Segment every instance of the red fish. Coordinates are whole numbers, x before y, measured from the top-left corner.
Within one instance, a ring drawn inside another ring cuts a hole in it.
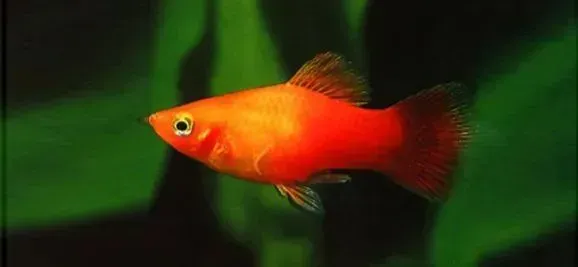
[[[369,109],[361,107],[369,101],[367,84],[345,63],[344,58],[332,53],[323,53],[306,62],[289,81],[280,84],[244,90],[204,99],[157,112],[148,117],[148,122],[162,139],[182,154],[201,162],[218,172],[229,174],[241,179],[274,185],[282,195],[288,197],[295,203],[312,212],[324,212],[320,197],[308,185],[318,183],[341,183],[351,180],[349,175],[330,172],[334,170],[372,170],[388,175],[396,183],[426,198],[433,200],[444,200],[449,192],[451,175],[468,134],[466,119],[467,103],[464,87],[457,83],[442,84],[422,91],[385,109]]]

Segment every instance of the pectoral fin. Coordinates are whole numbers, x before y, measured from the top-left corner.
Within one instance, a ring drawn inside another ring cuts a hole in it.
[[[254,157],[253,163],[253,167],[255,171],[256,172],[260,175],[263,175],[261,169],[260,170],[261,161],[267,154],[271,149],[274,146],[272,145],[271,144],[266,147],[259,153]]]
[[[287,197],[294,203],[306,210],[315,213],[320,214],[324,213],[324,210],[321,199],[317,193],[309,187],[301,185],[298,186],[276,185],[276,188],[282,196]]]

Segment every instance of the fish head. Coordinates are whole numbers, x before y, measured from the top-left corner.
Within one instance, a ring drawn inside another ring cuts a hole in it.
[[[165,142],[171,146],[176,150],[188,156],[202,161],[202,150],[207,147],[208,137],[213,133],[217,132],[214,126],[216,124],[210,118],[210,113],[203,112],[204,108],[199,108],[198,105],[186,105],[159,111],[148,116],[145,120],[154,130],[157,135]]]

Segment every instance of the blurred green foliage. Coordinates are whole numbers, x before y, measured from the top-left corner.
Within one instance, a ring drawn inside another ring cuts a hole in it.
[[[145,127],[134,122],[148,112],[149,108],[143,99],[147,99],[146,83],[143,78],[130,81],[113,83],[109,85],[132,89],[120,90],[115,93],[86,96],[73,96],[54,102],[24,110],[9,110],[5,123],[6,131],[6,222],[8,229],[37,226],[71,220],[86,219],[104,214],[147,205],[153,192],[156,179],[160,173],[163,156],[163,145],[156,142],[155,137],[144,131]],[[147,153],[133,153],[145,149]]]
[[[563,35],[542,39],[531,46],[520,48],[503,75],[480,81],[480,93],[474,108],[472,120],[477,128],[471,147],[465,154],[459,173],[458,181],[452,197],[440,212],[433,240],[433,257],[437,266],[476,266],[483,258],[556,230],[562,225],[575,220],[576,207],[576,30],[572,24]]]

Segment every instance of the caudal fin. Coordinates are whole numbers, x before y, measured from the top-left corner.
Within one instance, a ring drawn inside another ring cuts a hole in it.
[[[395,182],[416,193],[430,200],[445,200],[450,190],[453,171],[456,167],[459,155],[469,138],[470,130],[467,119],[471,96],[463,85],[456,83],[446,83],[424,90],[401,101],[391,107],[400,115],[404,138],[400,153],[396,157],[395,163],[390,173]]]

